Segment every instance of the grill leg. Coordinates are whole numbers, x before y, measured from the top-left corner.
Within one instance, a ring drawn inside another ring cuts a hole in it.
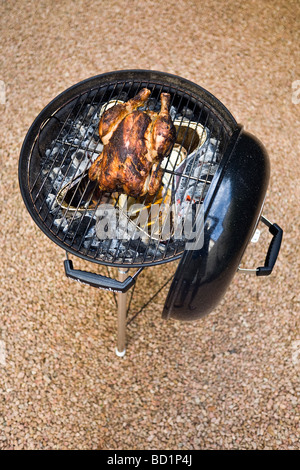
[[[126,304],[127,298],[127,293],[118,292],[118,304],[117,327],[117,343],[116,352],[117,356],[122,357],[126,354],[126,324],[127,308]],[[120,269],[118,271],[118,278],[122,283],[126,279],[128,270]]]

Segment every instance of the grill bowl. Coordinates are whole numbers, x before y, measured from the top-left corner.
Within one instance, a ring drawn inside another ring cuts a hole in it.
[[[97,134],[97,120],[107,104],[112,102],[125,101],[133,97],[141,88],[148,87],[151,91],[150,106],[155,110],[159,102],[159,97],[162,92],[170,93],[173,118],[177,131],[177,146],[191,154],[199,144],[218,141],[219,164],[222,159],[231,136],[237,127],[237,123],[226,108],[214,97],[204,89],[182,78],[165,73],[143,70],[130,70],[98,75],[73,86],[58,96],[45,107],[33,123],[27,134],[22,147],[19,165],[19,179],[21,192],[27,208],[36,223],[48,237],[68,252],[93,262],[109,265],[135,267],[148,266],[172,261],[181,257],[185,246],[184,241],[172,239],[171,234],[167,241],[150,236],[145,242],[134,242],[133,247],[130,240],[99,241],[94,228],[99,201],[93,192],[91,183],[86,180],[87,166],[85,157],[94,158],[101,152],[101,143]],[[167,185],[162,199],[165,200],[176,176],[176,167],[170,165],[170,157],[161,164],[165,168]],[[191,170],[187,175],[179,174],[179,178],[194,181],[196,186],[202,184],[204,199],[205,180],[194,176]],[[113,194],[107,194],[106,201],[114,201],[119,197]],[[66,193],[71,186],[74,194]],[[206,186],[210,185],[210,181],[206,176]],[[75,158],[77,163],[74,175],[74,162]],[[86,201],[90,197],[91,205]]]

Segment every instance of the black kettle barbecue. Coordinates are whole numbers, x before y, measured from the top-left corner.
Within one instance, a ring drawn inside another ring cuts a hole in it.
[[[24,202],[32,218],[47,236],[66,251],[65,271],[67,276],[95,287],[118,292],[118,334],[117,355],[125,354],[126,292],[133,286],[139,274],[145,267],[180,260],[166,299],[162,315],[164,319],[196,320],[212,311],[219,303],[237,270],[252,272],[258,276],[270,275],[279,253],[283,230],[261,215],[269,180],[270,168],[268,155],[262,144],[238,124],[228,110],[211,94],[199,86],[185,79],[161,72],[142,70],[130,70],[102,74],[83,81],[66,90],[47,105],[37,117],[28,131],[21,150],[19,165],[19,183]],[[99,193],[96,183],[88,178],[88,169],[104,148],[98,134],[99,119],[105,110],[118,103],[123,103],[137,94],[143,87],[149,89],[151,94],[146,106],[148,110],[159,111],[161,93],[168,93],[171,98],[170,114],[176,129],[176,140],[170,153],[161,163],[163,175],[161,188],[154,197],[133,198],[117,192]],[[253,269],[240,269],[242,256],[260,221],[267,225],[272,236],[264,266]],[[74,269],[68,253],[96,263],[119,268],[119,280],[97,274]],[[132,276],[127,273],[130,268],[137,268]]]

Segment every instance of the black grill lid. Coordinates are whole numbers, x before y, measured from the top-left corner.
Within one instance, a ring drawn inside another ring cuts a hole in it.
[[[145,234],[137,226],[135,214],[128,220],[125,233],[122,224],[122,209],[125,198],[119,194],[106,194],[100,198],[95,184],[89,181],[87,174],[88,167],[102,150],[97,128],[100,114],[106,106],[131,98],[142,88],[147,87],[152,91],[148,106],[158,111],[160,92],[168,92],[171,96],[171,114],[177,130],[177,139],[172,154],[161,164],[165,169],[163,189],[152,199],[133,200],[125,199],[126,204],[140,203],[152,208],[157,202],[171,205],[173,212],[170,220],[179,220],[179,227],[184,223],[186,213],[191,212],[190,229],[194,226],[214,176],[223,158],[229,141],[237,125],[233,117],[219,101],[202,88],[184,79],[172,75],[150,71],[137,70],[114,72],[93,77],[70,88],[54,99],[37,117],[28,132],[21,151],[19,169],[20,188],[26,205],[32,217],[45,234],[67,251],[83,258],[97,263],[117,266],[138,267],[149,266],[174,260],[181,257],[185,249],[187,239],[182,227],[174,236],[174,229],[150,231],[156,226],[152,219]],[[110,213],[104,212],[104,203],[117,210],[117,237],[106,239],[102,229],[110,229],[104,224],[98,224],[104,219],[110,222]],[[160,217],[161,227],[165,228],[167,218]],[[147,208],[146,219],[150,221],[150,212]],[[187,158],[179,165],[180,159]]]
[[[203,222],[202,245],[198,250],[185,250],[174,277],[166,300],[163,312],[163,319],[171,318],[179,320],[194,320],[211,312],[219,304],[239,266],[241,259],[259,221],[268,185],[270,170],[269,159],[266,151],[261,142],[252,135],[239,129],[233,135],[203,205]],[[282,231],[279,227],[274,232],[270,231],[274,236],[272,240],[266,260],[266,265],[270,264],[270,253],[274,247],[273,266],[275,263],[281,243]],[[263,275],[264,268],[257,268],[256,275]],[[265,274],[271,274],[272,267]],[[274,245],[275,235],[278,241]]]

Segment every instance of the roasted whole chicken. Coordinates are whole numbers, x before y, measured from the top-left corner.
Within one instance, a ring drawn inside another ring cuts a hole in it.
[[[170,152],[175,141],[176,133],[169,111],[170,97],[169,93],[160,93],[161,107],[160,112],[138,110],[137,108],[144,106],[151,93],[149,89],[144,88],[136,96],[124,103],[118,103],[104,112],[100,119],[99,126],[99,135],[104,146],[102,152],[89,169],[89,178],[97,181],[100,191],[107,192],[119,191],[133,197],[137,197],[146,195],[152,196],[157,192],[161,185],[163,171],[160,167],[161,160]]]

